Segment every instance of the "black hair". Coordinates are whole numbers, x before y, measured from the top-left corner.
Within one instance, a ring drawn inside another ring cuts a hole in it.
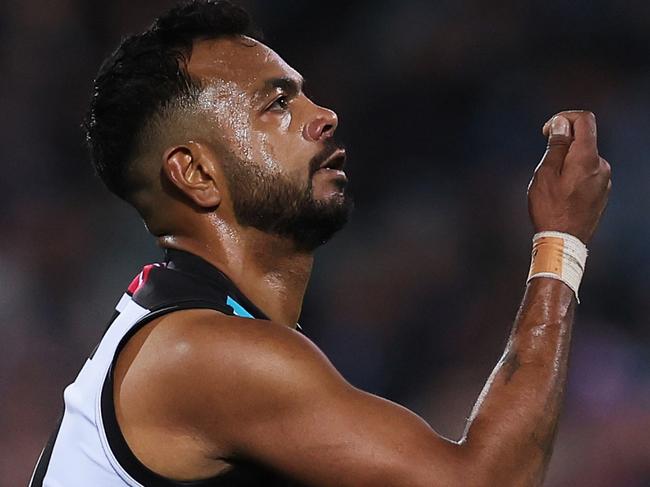
[[[193,0],[172,9],[155,20],[151,27],[141,34],[132,35],[124,39],[116,50],[103,61],[95,80],[89,109],[83,124],[92,162],[98,175],[110,190],[118,196],[128,201],[134,188],[129,176],[129,170],[140,144],[144,131],[151,120],[179,102],[196,100],[201,88],[200,83],[189,75],[187,68],[194,40],[243,35],[259,38],[246,11],[226,0]]]

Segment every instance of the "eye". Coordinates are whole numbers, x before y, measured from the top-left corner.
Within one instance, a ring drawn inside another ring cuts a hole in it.
[[[287,109],[289,104],[289,100],[287,96],[283,95],[279,97],[268,107],[269,112],[270,111],[283,111]]]

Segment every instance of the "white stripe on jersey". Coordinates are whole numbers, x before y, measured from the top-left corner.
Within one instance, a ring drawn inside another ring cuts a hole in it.
[[[64,414],[44,479],[42,487],[144,487],[128,474],[119,464],[109,446],[102,419],[101,408],[101,393],[104,382],[113,361],[118,345],[123,338],[140,319],[150,311],[135,303],[128,294],[124,294],[115,308],[121,313],[108,328],[92,358],[86,361],[75,381],[64,390]]]

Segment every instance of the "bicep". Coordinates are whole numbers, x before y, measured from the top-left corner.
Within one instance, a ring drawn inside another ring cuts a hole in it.
[[[408,486],[465,485],[458,477],[461,471],[458,446],[439,437],[415,414],[391,402],[357,391],[350,391],[335,398],[321,398],[320,404],[305,404],[293,408],[292,414],[279,414],[274,422],[254,423],[252,428],[241,437],[243,452],[310,485],[317,486]]]
[[[308,485],[319,486],[400,486],[469,485],[462,480],[463,447],[439,437],[421,418],[401,406],[355,388],[346,382],[317,348],[304,337],[287,335],[268,340],[262,347],[245,344],[241,356],[248,359],[231,364],[235,382],[221,385],[236,393],[231,400],[219,407],[218,434],[234,457],[247,458],[264,464]]]

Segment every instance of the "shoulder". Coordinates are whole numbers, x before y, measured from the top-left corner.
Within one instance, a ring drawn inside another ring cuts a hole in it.
[[[329,389],[345,387],[345,382],[323,354],[307,337],[296,331],[272,322],[229,316],[210,310],[186,310],[169,314],[144,327],[129,342],[120,355],[116,369],[116,391],[123,409],[129,409],[133,417],[147,414],[151,421],[158,416],[158,421],[207,432],[211,437],[228,436],[230,427],[237,427],[262,413],[268,414],[279,408],[287,408],[303,401],[311,401]]]
[[[156,360],[163,371],[167,368],[190,371],[198,369],[206,374],[218,372],[220,376],[227,378],[230,370],[237,370],[239,374],[250,368],[250,372],[263,373],[270,373],[274,371],[272,365],[307,365],[314,360],[327,360],[320,350],[305,336],[297,331],[270,321],[229,316],[212,310],[186,310],[170,314],[154,323],[149,331],[144,330],[147,335],[145,344],[148,348],[141,350]]]
[[[227,316],[216,312],[203,312],[198,310],[180,315],[172,322],[163,325],[160,333],[165,341],[165,348],[174,350],[165,359],[166,365],[174,370],[180,370],[192,377],[199,374],[210,380],[210,395],[222,397],[236,387],[243,401],[246,394],[258,394],[273,387],[275,399],[282,390],[280,383],[300,383],[304,388],[315,382],[322,383],[328,376],[337,381],[340,377],[329,361],[316,345],[300,332],[270,321]]]

